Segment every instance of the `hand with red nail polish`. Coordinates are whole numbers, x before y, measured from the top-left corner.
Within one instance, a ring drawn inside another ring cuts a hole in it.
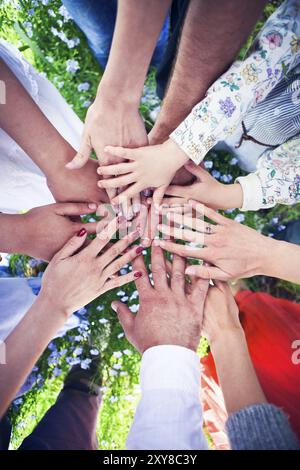
[[[166,262],[163,252],[160,247],[152,245],[151,262],[151,268],[153,276],[154,286],[151,285],[147,270],[142,255],[135,259],[133,264],[135,280],[140,300],[140,307],[138,312],[135,316],[124,303],[117,301],[112,302],[112,308],[117,312],[119,320],[123,327],[127,338],[138,351],[142,353],[153,346],[164,345],[177,345],[196,351],[199,344],[202,326],[204,305],[208,289],[209,281],[196,278],[192,279],[190,284],[186,284],[185,275],[185,262],[183,258],[175,255],[172,264]],[[136,252],[140,251],[138,247]]]
[[[82,222],[80,216],[96,212],[97,208],[97,204],[87,203],[75,203],[57,203],[31,209],[27,213],[15,215],[0,214],[2,232],[0,232],[0,250],[7,253],[22,253],[38,259],[42,259],[48,261],[58,252],[71,237],[83,229],[89,233],[96,233],[97,222],[85,224]]]
[[[142,273],[137,268],[125,275],[119,275],[121,268],[137,257],[140,253],[139,247],[135,245],[131,246],[139,237],[138,231],[133,232],[116,242],[111,243],[119,226],[118,218],[110,221],[105,229],[105,237],[98,236],[86,246],[87,231],[83,226],[52,259],[44,274],[40,296],[45,299],[45,303],[51,304],[51,311],[57,311],[63,313],[66,317],[72,313],[90,302],[108,290],[122,286],[141,277]]]

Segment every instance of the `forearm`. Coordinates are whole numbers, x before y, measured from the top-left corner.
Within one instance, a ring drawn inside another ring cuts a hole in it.
[[[230,331],[221,333],[210,342],[211,349],[215,362],[219,381],[223,394],[227,411],[229,415],[248,406],[260,403],[266,403],[266,399],[260,385],[250,357],[244,333],[242,328]]]
[[[29,236],[29,233],[26,234],[26,229],[25,225],[24,215],[12,214],[14,215],[0,213],[0,251],[6,253],[25,253],[24,250],[26,240]]]
[[[266,237],[265,250],[262,254],[262,261],[261,274],[281,279],[298,284],[300,284],[300,273],[299,269],[300,257],[300,246],[298,245]]]
[[[141,96],[145,79],[154,49],[154,48],[172,0],[151,0],[146,2],[138,0],[119,0],[116,24],[112,45],[108,62],[104,75],[99,86],[99,94],[104,90],[103,95],[109,95],[110,91],[116,100],[116,91],[125,95],[125,101],[134,102],[138,106]]]
[[[260,0],[253,2],[253,0],[236,0],[208,2],[203,0],[192,0],[188,10],[183,29],[177,57],[173,73],[165,99],[157,121],[151,134],[154,144],[165,140],[174,129],[184,120],[196,103],[203,99],[208,88],[228,67],[234,59],[238,51],[249,35],[262,10],[266,0]]]
[[[39,296],[34,304],[19,324],[6,340],[5,343],[6,359],[5,364],[0,365],[0,417],[4,414],[10,403],[14,398],[17,392],[22,385],[38,359],[52,338],[63,325],[66,320],[66,315],[62,312],[54,312],[49,301]]]
[[[71,160],[76,152],[63,138],[48,120],[28,93],[15,76],[1,59],[0,62],[0,79],[5,82],[6,88],[6,103],[1,105],[0,126],[30,157],[39,167],[47,177],[52,177],[57,172],[64,168],[64,165]]]

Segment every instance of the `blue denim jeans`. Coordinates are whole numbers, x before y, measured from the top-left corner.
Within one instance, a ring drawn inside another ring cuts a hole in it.
[[[63,2],[78,27],[82,30],[86,37],[89,45],[93,53],[100,65],[104,68],[107,63],[113,35],[117,10],[117,0],[63,0]],[[167,18],[164,24],[153,55],[151,65],[157,67],[161,61],[168,41],[169,31],[169,18]]]

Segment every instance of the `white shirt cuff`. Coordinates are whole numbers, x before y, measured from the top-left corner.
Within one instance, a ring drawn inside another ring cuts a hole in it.
[[[259,178],[256,173],[251,173],[244,177],[239,177],[235,180],[241,185],[243,193],[243,205],[240,211],[257,211],[263,207],[263,197],[262,186]]]
[[[141,384],[142,392],[160,389],[174,389],[181,390],[188,393],[194,393],[199,397],[200,383],[200,363],[198,355],[194,352],[184,347],[169,345],[162,345],[153,347],[145,351],[142,358],[141,369]]]

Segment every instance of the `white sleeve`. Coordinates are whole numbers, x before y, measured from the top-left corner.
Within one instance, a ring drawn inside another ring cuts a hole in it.
[[[186,450],[207,449],[208,445],[202,429],[203,425],[202,409],[200,401],[200,363],[197,354],[185,347],[164,345],[151,348],[143,354],[140,375],[142,396],[137,408],[132,426],[129,433],[126,446],[127,450],[156,450],[160,449],[171,450]]]

